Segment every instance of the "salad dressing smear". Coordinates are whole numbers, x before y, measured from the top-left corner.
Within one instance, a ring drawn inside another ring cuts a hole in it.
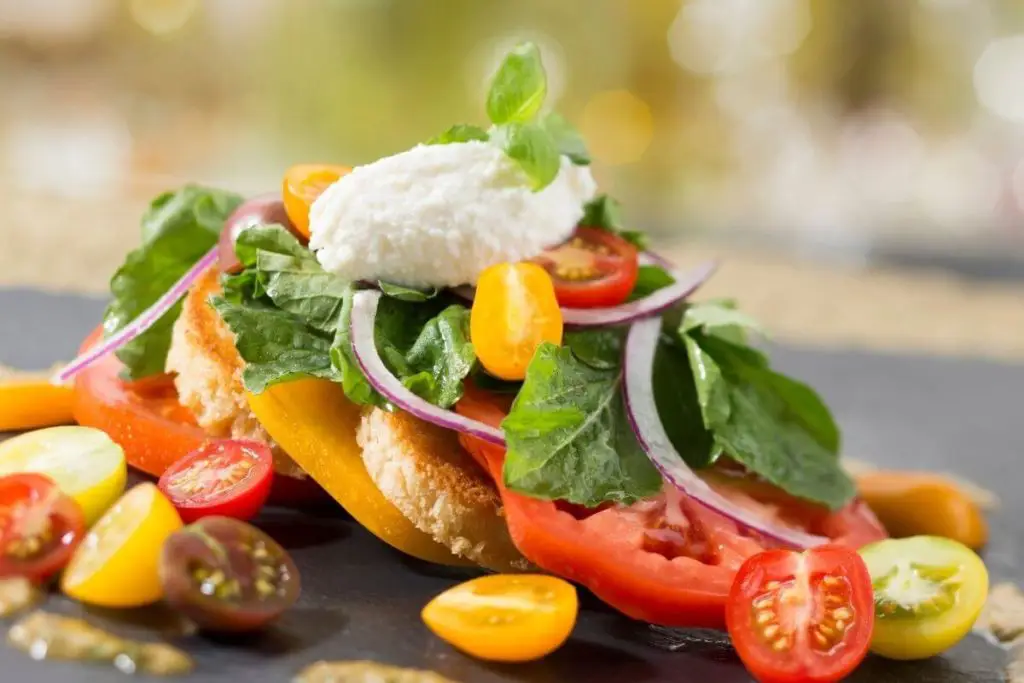
[[[13,577],[0,580],[0,618],[7,618],[35,604],[42,599],[43,594],[34,583],[23,577]]]
[[[293,679],[293,683],[459,683],[431,671],[396,667],[369,661],[320,661],[306,668]]]

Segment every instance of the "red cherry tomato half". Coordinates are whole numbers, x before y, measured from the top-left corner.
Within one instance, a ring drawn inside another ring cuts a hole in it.
[[[51,479],[40,474],[26,473],[0,477],[0,577],[22,576],[32,580],[44,580],[64,567],[83,536],[85,527],[84,515],[77,503],[63,493]]]
[[[726,608],[727,627],[737,653],[755,678],[765,683],[792,683],[799,681],[822,683],[837,681],[849,674],[864,658],[870,643],[874,624],[873,590],[866,564],[855,551],[835,546],[824,546],[801,553],[784,550],[770,550],[751,557],[742,565],[731,588]]]
[[[607,230],[580,226],[567,242],[547,250],[533,260],[548,271],[554,283],[557,300],[561,306],[571,308],[589,308],[615,306],[625,301],[633,289],[638,275],[638,253],[634,245]]]
[[[213,515],[248,520],[255,516],[267,500],[273,479],[272,455],[268,446],[260,442],[243,440],[221,440],[208,443],[172,465],[159,479],[159,489],[173,502],[184,522],[189,523]]]

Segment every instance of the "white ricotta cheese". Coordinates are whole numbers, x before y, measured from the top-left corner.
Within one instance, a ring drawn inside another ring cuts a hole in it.
[[[350,280],[382,280],[413,287],[438,287],[474,283],[481,271],[492,264],[528,259],[569,237],[583,213],[583,204],[594,197],[597,188],[588,167],[574,165],[564,157],[558,178],[540,192],[532,192],[521,169],[499,149],[486,142],[473,141],[446,145],[422,145],[358,168],[331,185],[314,203],[310,211],[311,246],[324,269]]]

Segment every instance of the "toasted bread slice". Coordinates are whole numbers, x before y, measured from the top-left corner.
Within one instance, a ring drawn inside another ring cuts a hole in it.
[[[500,571],[527,570],[529,565],[512,543],[504,518],[500,498],[492,481],[459,443],[455,433],[425,422],[406,413],[372,409],[363,416],[357,439],[363,450],[363,461],[371,478],[384,496],[418,528],[455,553],[488,568]]]

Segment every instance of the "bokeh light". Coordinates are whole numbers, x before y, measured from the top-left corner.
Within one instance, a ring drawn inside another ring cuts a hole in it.
[[[138,25],[151,34],[159,36],[165,36],[173,33],[183,28],[200,6],[199,0],[129,0],[128,7],[132,17]]]
[[[638,161],[651,144],[653,133],[653,119],[650,106],[636,95],[628,90],[613,90],[596,93],[585,105],[581,123],[581,131],[588,142],[590,151],[595,161],[608,165],[628,164]]]

